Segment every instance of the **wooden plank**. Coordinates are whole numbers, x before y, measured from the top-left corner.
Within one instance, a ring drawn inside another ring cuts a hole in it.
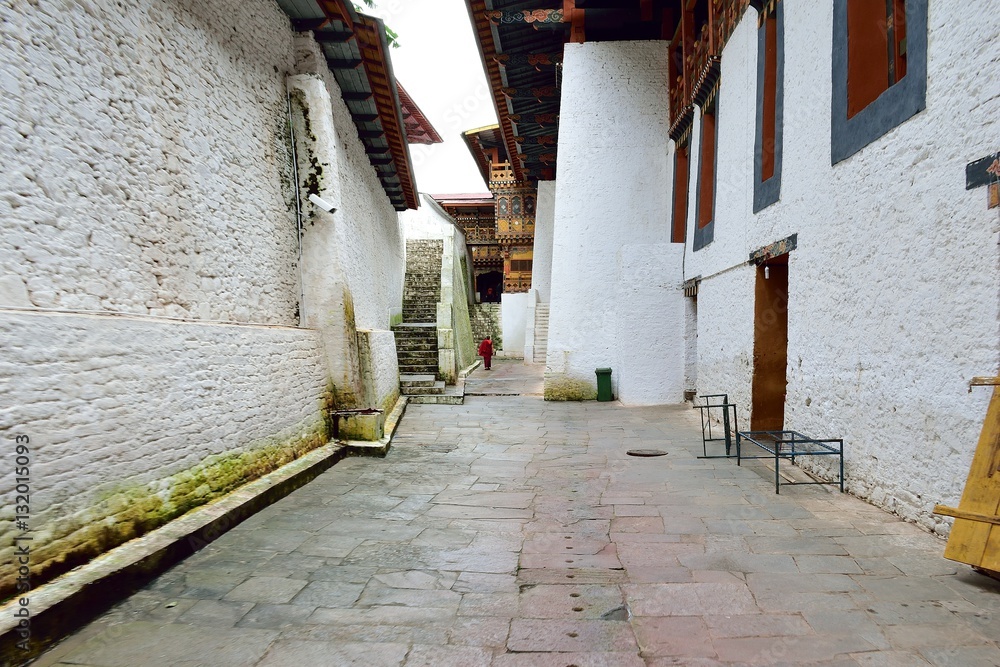
[[[978,376],[972,379],[969,384],[970,389],[975,386],[996,386],[1000,385],[1000,377]]]
[[[975,521],[1000,525],[1000,516],[995,515],[994,516],[967,511],[938,504],[934,508],[933,513],[939,515],[948,516]]]
[[[959,506],[961,511],[990,516],[1000,515],[1000,433],[1000,387],[994,387],[982,430]],[[988,523],[959,518],[955,521],[944,554],[946,558],[994,570],[1000,559],[1000,528]]]

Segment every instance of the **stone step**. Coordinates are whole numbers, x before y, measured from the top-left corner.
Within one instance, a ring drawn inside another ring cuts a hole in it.
[[[422,338],[416,338],[396,337],[397,350],[406,351],[437,351],[437,344],[436,337]]]
[[[412,375],[437,375],[438,367],[435,359],[434,363],[404,362],[399,362],[399,369],[401,374]]]
[[[420,335],[410,334],[401,334],[395,336],[397,343],[406,345],[411,343],[417,346],[421,344],[431,344],[436,349],[437,338],[436,333],[436,329],[432,329],[433,333]]]
[[[437,369],[436,365],[432,367],[427,365],[400,365],[399,368],[400,372],[404,374],[416,374],[420,375],[436,373]]]
[[[408,386],[402,393],[408,396],[420,396],[436,394],[440,394],[444,392],[445,388],[445,381],[435,381],[431,386]]]
[[[416,334],[436,335],[436,327],[433,325],[417,323],[404,323],[393,326],[392,330],[397,333]]]
[[[413,339],[397,339],[397,350],[410,352],[415,351],[437,351],[437,346],[436,341],[431,340]]]
[[[406,393],[405,389],[412,387],[434,387],[437,381],[436,378],[433,374],[420,374],[414,375],[400,374],[400,384],[404,394]]]
[[[428,404],[451,405],[462,405],[464,402],[464,397],[461,395],[440,394],[438,395],[412,396],[408,398],[408,402],[412,404]]]
[[[424,353],[399,353],[397,356],[397,361],[399,365],[425,365],[436,366],[438,361],[438,353],[435,351]]]

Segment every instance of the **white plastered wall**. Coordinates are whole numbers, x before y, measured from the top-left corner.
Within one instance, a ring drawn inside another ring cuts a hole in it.
[[[547,304],[551,300],[552,251],[555,204],[556,181],[539,181],[537,185],[537,198],[533,248],[532,281],[531,289],[536,291],[538,295],[538,302]]]
[[[33,531],[41,547],[32,556],[34,584],[58,573],[59,562],[75,564],[157,525],[326,440],[326,409],[330,403],[328,349],[318,330],[298,328],[300,301],[298,248],[285,81],[296,63],[290,21],[271,0],[134,0],[90,0],[84,3],[0,3],[0,235],[0,405],[0,442],[27,434],[31,445]],[[387,331],[388,304],[401,301],[403,250],[395,218],[337,91],[327,88],[339,163],[338,192],[324,193],[339,204],[337,240],[346,250],[338,265],[353,295],[357,325]],[[10,561],[13,467],[0,474],[0,560]],[[372,354],[376,395],[399,390],[383,381],[395,372],[394,344],[389,332]],[[11,581],[0,571],[0,598]],[[318,249],[307,230],[305,249]],[[306,220],[310,232],[325,222]]]
[[[786,426],[812,435],[845,438],[847,489],[926,527],[946,532],[949,521],[931,514],[934,503],[957,504],[985,413],[988,390],[966,390],[971,376],[994,374],[998,368],[998,215],[987,210],[985,190],[965,191],[965,164],[997,150],[1000,92],[983,84],[1000,59],[1000,17],[986,3],[930,3],[926,109],[840,164],[830,166],[832,6],[804,0],[785,0],[785,75],[783,173],[780,201],[754,216],[752,210],[757,44],[755,11],[749,12],[724,50],[719,100],[718,195],[714,243],[686,257],[687,277],[703,276],[698,299],[698,388],[701,393],[727,392],[738,402],[742,424],[749,415],[752,376],[754,268],[745,265],[749,252],[797,232],[799,248],[790,253]],[[692,156],[698,154],[696,117]]]
[[[368,159],[338,87],[314,39],[307,35],[296,36],[296,74],[287,81],[293,104],[304,222],[302,275],[304,298],[304,324],[321,330],[338,407],[390,409],[398,396],[398,369],[394,338],[391,331],[391,314],[402,302],[402,280],[405,270],[405,249],[400,222]],[[345,423],[345,433],[360,437],[379,436],[379,425],[354,416]],[[306,199],[311,190],[337,208],[332,214],[322,211]]]
[[[528,315],[534,294],[529,292],[526,293],[501,293],[501,306],[502,350],[498,353],[502,356],[512,358],[522,358],[524,353]]]
[[[567,44],[565,52],[559,140],[559,179],[555,197],[549,334],[545,380],[546,399],[576,400],[596,397],[596,367],[611,367],[614,393],[631,405],[682,402],[684,371],[684,307],[681,289],[682,244],[669,244],[669,213],[668,122],[666,106],[667,52],[664,41]]]

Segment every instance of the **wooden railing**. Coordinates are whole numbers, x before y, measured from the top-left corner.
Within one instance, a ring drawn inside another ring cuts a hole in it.
[[[687,39],[694,39],[684,49],[683,28],[682,26],[680,43],[672,47],[684,52],[682,72],[672,83],[669,96],[671,123],[675,122],[679,117],[693,102],[696,87],[706,70],[717,63],[726,44],[738,25],[740,20],[749,7],[749,0],[699,0],[711,4],[710,20],[700,27],[700,31]],[[694,21],[693,11],[689,11],[684,20]]]

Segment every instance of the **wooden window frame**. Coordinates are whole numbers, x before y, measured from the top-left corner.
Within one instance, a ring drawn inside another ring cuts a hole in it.
[[[671,231],[671,243],[686,243],[686,225],[688,209],[688,205],[690,170],[690,145],[688,140],[683,143],[675,146],[674,159],[673,192]]]
[[[781,179],[783,146],[784,58],[784,3],[779,1],[769,15],[762,15],[758,32],[757,105],[755,143],[755,171],[753,212],[756,213],[779,200]]]
[[[892,41],[887,37],[882,47],[888,50],[890,43],[897,53],[905,38],[905,60],[886,58],[885,77],[888,84],[890,71],[902,70],[884,90],[868,103],[862,104],[872,92],[850,103],[851,90],[857,91],[857,83],[849,90],[851,73],[850,53],[853,47],[849,37],[849,4],[855,0],[834,0],[832,77],[833,81],[831,144],[831,162],[835,164],[848,158],[926,108],[927,70],[927,34],[928,0],[887,0],[900,5],[905,2],[905,25],[884,25],[884,30],[893,35]],[[858,47],[855,43],[855,68],[858,67]]]
[[[714,241],[714,235],[718,166],[718,90],[710,97],[711,101],[702,108],[700,127],[698,181],[694,222],[694,235],[693,250],[697,251]]]

